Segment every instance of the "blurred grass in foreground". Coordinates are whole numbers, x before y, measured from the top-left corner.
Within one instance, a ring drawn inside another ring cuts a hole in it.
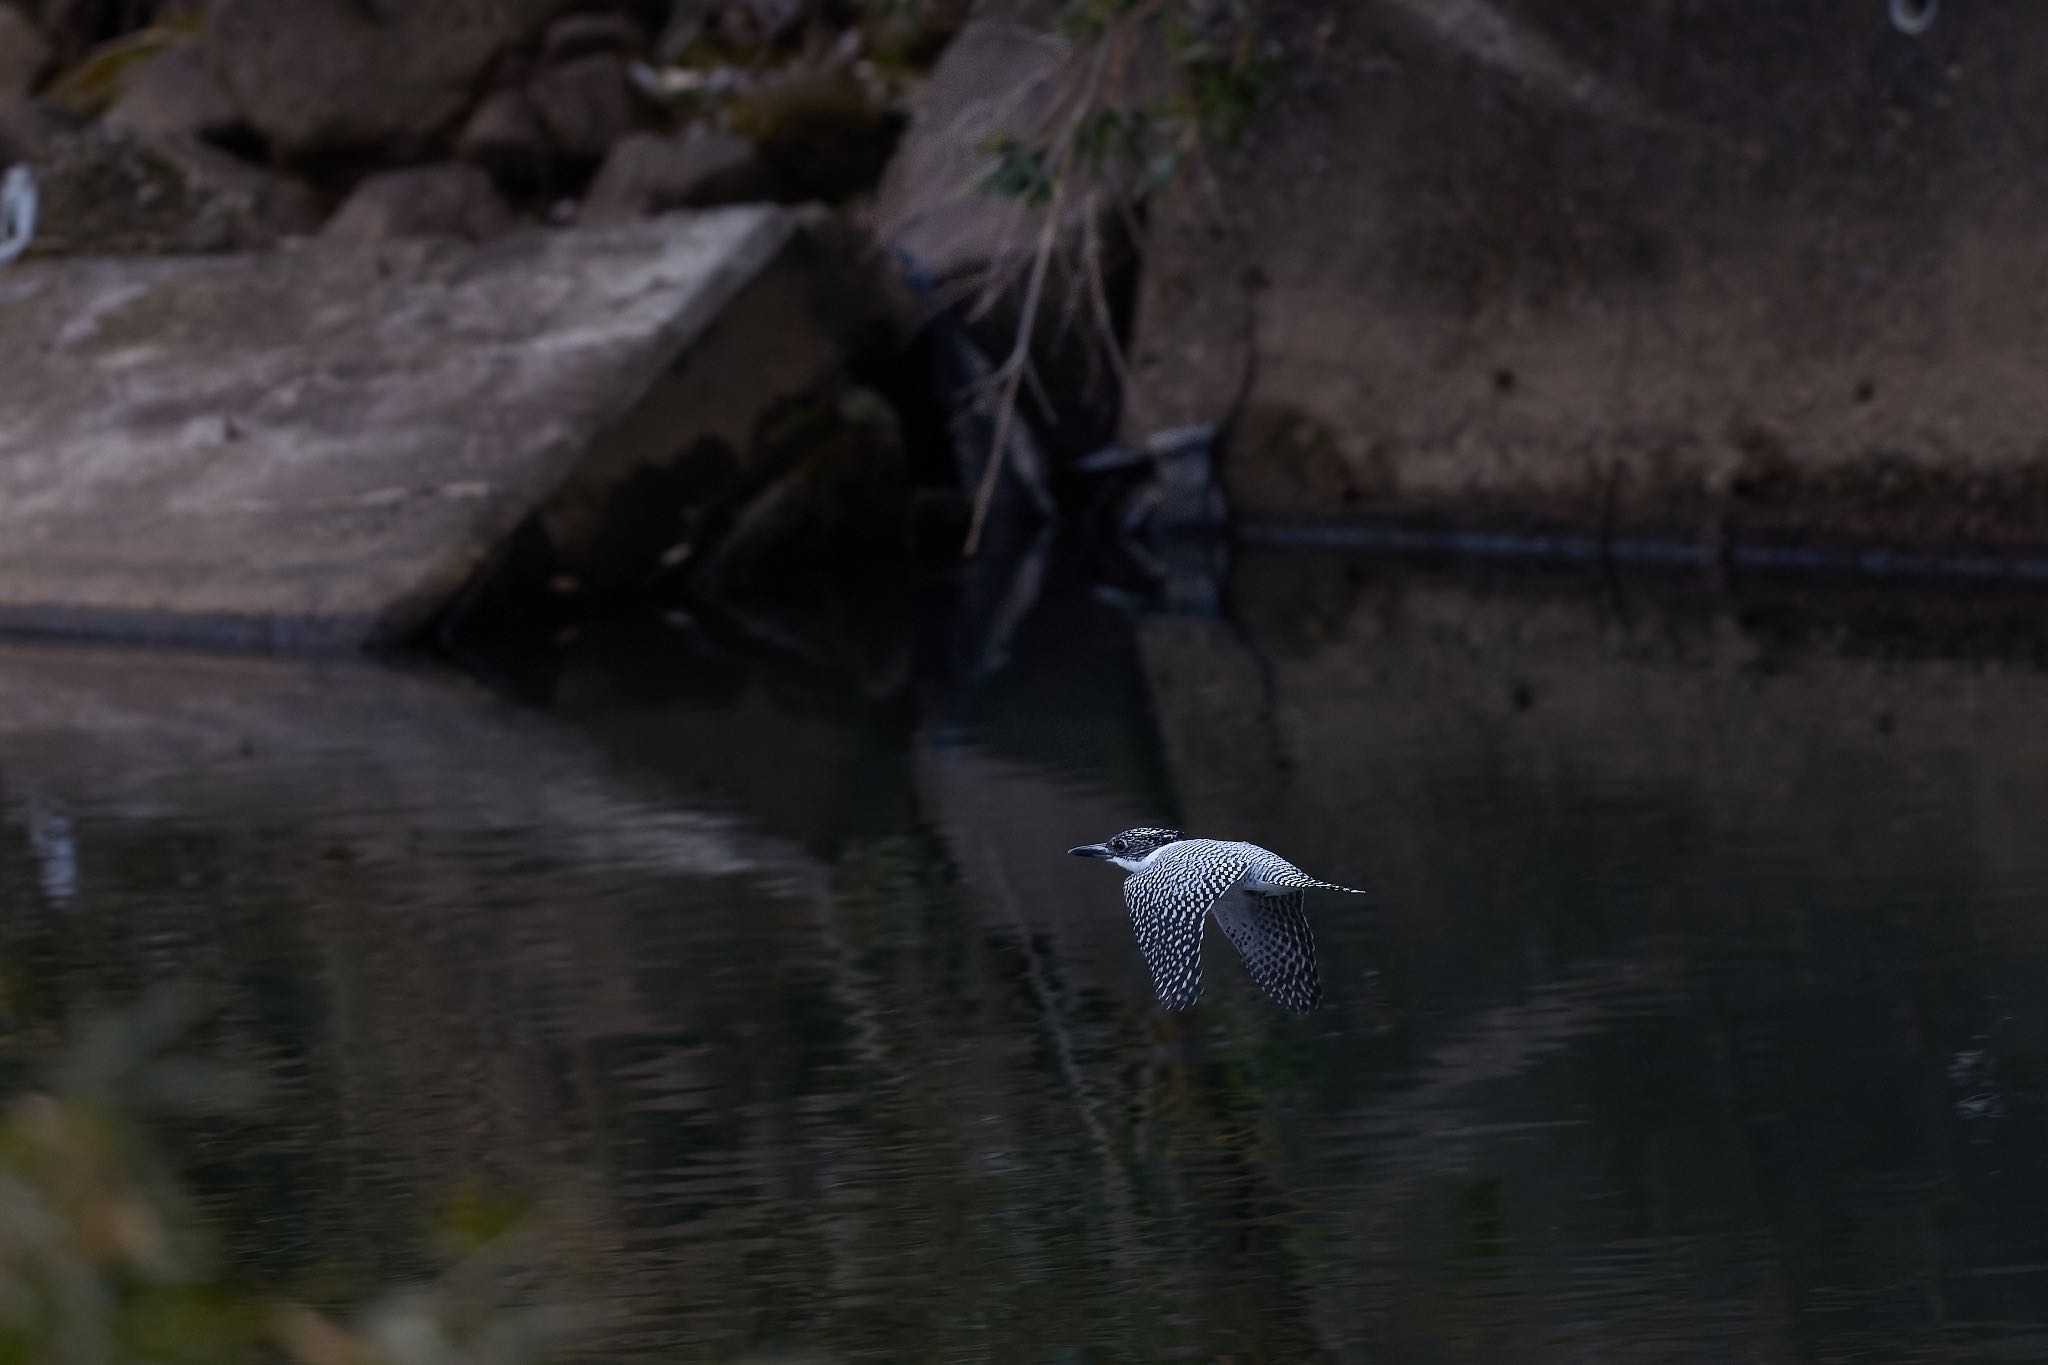
[[[289,1361],[301,1365],[518,1365],[561,1347],[590,1320],[563,1307],[531,1306],[540,1287],[538,1223],[469,1192],[454,1200],[431,1221],[449,1264],[431,1283],[391,1291],[338,1318],[289,1299],[241,1292],[219,1266],[211,1242],[178,1181],[161,1162],[143,1120],[153,1113],[229,1114],[253,1105],[255,1089],[242,1077],[173,1048],[205,1013],[204,1000],[189,989],[163,989],[147,995],[132,1010],[87,1030],[52,1069],[47,1084],[13,1093],[0,1106],[0,1365],[137,1365],[141,1362]]]

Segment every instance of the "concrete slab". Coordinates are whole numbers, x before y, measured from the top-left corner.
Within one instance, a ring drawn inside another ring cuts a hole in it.
[[[0,276],[0,627],[295,647],[369,645],[404,638],[463,586],[513,528],[573,478],[586,452],[634,414],[651,389],[678,371],[728,307],[803,233],[803,213],[761,205],[678,216],[611,229],[524,233],[480,246],[431,240],[364,246],[322,241],[256,254],[217,257],[55,259],[18,264]]]

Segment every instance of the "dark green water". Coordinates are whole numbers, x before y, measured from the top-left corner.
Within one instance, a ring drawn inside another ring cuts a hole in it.
[[[1746,613],[1605,589],[1501,593],[1327,559],[1275,557],[1240,566],[1231,594],[1238,622],[1142,617],[1055,590],[979,677],[984,648],[936,607],[873,620],[799,666],[706,647],[658,625],[596,632],[525,682],[528,706],[435,678],[352,668],[30,648],[0,652],[0,1058],[17,1081],[85,1019],[165,980],[210,982],[222,1005],[203,1045],[265,1082],[255,1114],[159,1125],[239,1279],[340,1303],[428,1269],[433,1210],[459,1194],[576,1200],[557,1252],[564,1284],[607,1311],[600,1359],[977,1361],[2016,1360],[2048,1354],[2048,676],[2010,639],[1997,649],[1888,605]],[[1205,1002],[1177,1018],[1152,1006],[1111,871],[1061,851],[1143,821],[1256,840],[1373,898],[1311,900],[1330,1004],[1304,1021],[1271,1007],[1215,939]]]

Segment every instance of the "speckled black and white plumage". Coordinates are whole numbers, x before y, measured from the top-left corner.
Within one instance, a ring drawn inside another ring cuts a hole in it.
[[[1113,861],[1131,871],[1123,889],[1133,926],[1160,1001],[1174,1011],[1193,1003],[1201,994],[1201,944],[1206,921],[1213,911],[1256,983],[1289,1012],[1307,1013],[1320,1003],[1321,991],[1313,938],[1302,910],[1305,889],[1352,890],[1311,877],[1270,850],[1245,842],[1182,838],[1177,831],[1143,828],[1125,832],[1104,843],[1073,849],[1074,853]]]
[[[1141,869],[1125,879],[1124,894],[1138,943],[1152,973],[1157,998],[1170,1009],[1179,1010],[1196,1001],[1201,993],[1201,945],[1207,914],[1220,897],[1237,885],[1245,870],[1245,859],[1237,853],[1220,854],[1215,841],[1193,840],[1173,843],[1156,851]]]
[[[1313,939],[1302,909],[1305,892],[1298,890],[1265,894],[1234,889],[1219,897],[1212,908],[1217,920],[1238,951],[1251,977],[1272,999],[1293,1014],[1306,1014],[1321,1004],[1321,990]]]

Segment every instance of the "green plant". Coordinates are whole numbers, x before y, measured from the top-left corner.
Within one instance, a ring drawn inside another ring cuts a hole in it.
[[[1237,145],[1282,74],[1278,57],[1261,39],[1253,0],[1062,0],[1055,24],[1071,45],[1070,56],[1052,92],[1026,126],[1002,132],[983,147],[989,159],[978,187],[1043,215],[1038,237],[1019,268],[997,272],[982,286],[983,308],[1022,284],[1017,330],[1010,353],[986,380],[996,395],[993,445],[976,490],[965,551],[976,552],[1002,474],[1022,386],[1031,380],[1031,348],[1047,304],[1046,287],[1058,254],[1067,249],[1068,317],[1087,311],[1100,349],[1121,385],[1127,377],[1111,318],[1102,271],[1101,221],[1108,214],[1130,221],[1137,204],[1178,177],[1193,158],[1210,149]]]
[[[158,1365],[285,1358],[300,1365],[524,1365],[561,1342],[574,1321],[559,1308],[509,1308],[504,1290],[534,1256],[534,1229],[515,1226],[511,1211],[467,1192],[449,1203],[434,1224],[450,1267],[431,1284],[378,1297],[341,1322],[299,1303],[247,1292],[219,1267],[201,1220],[155,1151],[142,1116],[167,1110],[222,1115],[247,1105],[254,1096],[242,1078],[172,1047],[203,1015],[200,999],[188,991],[160,991],[86,1032],[54,1067],[47,1085],[19,1091],[0,1105],[0,1365]]]

